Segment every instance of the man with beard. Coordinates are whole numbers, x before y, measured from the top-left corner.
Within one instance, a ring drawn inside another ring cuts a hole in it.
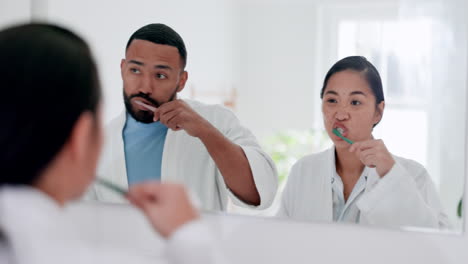
[[[277,185],[277,175],[274,163],[262,150],[251,132],[240,125],[239,121],[231,111],[218,105],[207,105],[195,101],[178,99],[177,95],[185,86],[188,76],[186,69],[187,53],[183,40],[174,30],[164,24],[149,24],[137,30],[130,38],[127,44],[125,58],[121,62],[121,74],[123,81],[123,92],[126,111],[111,122],[107,128],[105,145],[99,169],[99,176],[107,179],[123,187],[149,180],[159,180],[183,183],[199,201],[202,209],[213,210],[225,210],[229,196],[238,205],[266,208],[271,204],[276,193]],[[102,201],[119,202],[119,197],[100,185],[94,185],[88,197]]]

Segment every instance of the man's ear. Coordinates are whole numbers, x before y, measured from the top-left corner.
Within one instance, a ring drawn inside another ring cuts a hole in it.
[[[121,65],[120,63],[121,72],[121,76],[123,79],[125,65],[126,61],[125,59],[121,59]]]
[[[75,123],[67,143],[70,155],[70,158],[74,161],[80,161],[86,158],[89,153],[90,142],[93,135],[93,131],[95,124],[94,116],[91,112],[87,111],[83,112]]]
[[[185,85],[187,81],[188,77],[188,73],[187,71],[183,71],[180,75],[179,87],[178,88],[177,92],[181,92],[185,87]]]

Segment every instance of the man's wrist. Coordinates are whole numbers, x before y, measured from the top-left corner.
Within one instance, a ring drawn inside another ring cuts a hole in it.
[[[197,135],[195,136],[198,138],[202,141],[204,142],[206,140],[212,139],[219,131],[212,125],[207,121],[203,119],[201,122],[199,131]]]

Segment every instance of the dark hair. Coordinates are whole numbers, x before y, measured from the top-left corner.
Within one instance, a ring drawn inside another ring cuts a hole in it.
[[[385,100],[384,98],[383,87],[380,75],[378,71],[373,64],[368,61],[365,57],[361,56],[351,56],[344,58],[335,63],[327,73],[321,90],[320,97],[322,100],[327,85],[329,80],[334,74],[347,70],[352,70],[362,74],[367,81],[376,99],[376,106],[380,103]],[[374,124],[374,126],[378,124]]]
[[[126,46],[126,51],[134,39],[144,40],[152,42],[156,44],[167,45],[172,46],[177,48],[182,62],[182,69],[184,69],[186,65],[187,59],[187,53],[185,45],[183,40],[179,34],[167,25],[159,23],[154,23],[142,27],[132,34],[129,39]]]
[[[3,98],[0,103],[0,122],[2,127],[0,131],[0,186],[6,184],[34,184],[42,172],[62,148],[69,137],[74,126],[80,115],[86,111],[96,113],[101,94],[97,70],[88,45],[79,37],[67,29],[52,25],[42,24],[27,24],[13,27],[0,31],[0,70],[2,94]]]
[[[334,74],[347,70],[352,70],[363,74],[369,85],[373,93],[376,98],[376,104],[378,104],[383,101],[384,101],[384,97],[382,83],[379,73],[372,63],[369,62],[365,57],[359,56],[351,56],[342,59],[334,64],[331,68],[326,75],[321,92],[320,97],[323,98],[324,92],[329,80]]]

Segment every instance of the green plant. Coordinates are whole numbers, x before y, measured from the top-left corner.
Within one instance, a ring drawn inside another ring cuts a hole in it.
[[[460,218],[462,218],[463,204],[463,199],[460,199],[460,200],[457,207],[457,216]]]
[[[319,152],[331,145],[331,141],[325,131],[321,130],[311,130],[286,130],[278,132],[268,137],[262,142],[265,150],[268,153],[275,163],[278,169],[279,183],[283,183],[287,177],[292,166],[301,158],[308,154]]]

